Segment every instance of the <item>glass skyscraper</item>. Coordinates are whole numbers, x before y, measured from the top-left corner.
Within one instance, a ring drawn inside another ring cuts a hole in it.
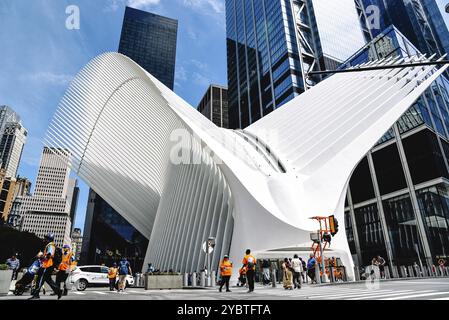
[[[128,56],[173,91],[174,85],[174,81],[177,37],[178,21],[151,13],[128,7],[126,7],[118,52]]]
[[[346,205],[345,223],[347,235],[356,265],[363,266],[370,265],[373,257],[379,254],[385,258],[391,266],[411,265],[415,262],[430,265],[434,264],[441,258],[448,259],[449,230],[449,81],[442,75],[415,103],[385,135],[360,163],[351,177]],[[346,67],[381,58],[400,57],[410,57],[419,54],[418,50],[395,26],[390,26],[350,58],[342,67]]]
[[[226,0],[226,20],[229,102],[229,128],[244,128],[291,100],[321,79],[317,78],[307,79],[306,72],[334,68],[364,44],[363,35],[359,28],[354,28],[358,21],[352,0],[329,1],[325,0]]]
[[[368,43],[370,41],[381,33],[389,26],[393,25],[423,53],[431,55],[435,53],[439,56],[449,53],[449,34],[441,12],[435,0],[355,0],[357,7],[362,27],[365,31],[365,36]],[[379,8],[380,18],[378,26],[372,23],[373,13],[372,6]]]
[[[118,52],[129,57],[173,91],[174,82],[178,21],[151,13],[131,8],[126,6]],[[81,263],[87,264],[111,263],[123,255],[130,259],[134,272],[142,270],[142,266],[148,244],[148,240],[127,221],[93,190],[90,191],[84,230]]]

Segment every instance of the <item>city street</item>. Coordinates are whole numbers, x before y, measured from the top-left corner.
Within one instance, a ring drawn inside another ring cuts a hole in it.
[[[255,292],[247,295],[245,288],[232,288],[232,293],[219,293],[218,290],[206,289],[160,290],[146,290],[139,288],[129,288],[122,294],[111,292],[106,288],[89,288],[82,292],[72,290],[63,300],[244,300],[358,300],[449,300],[449,278],[432,279],[392,281],[381,282],[377,288],[371,288],[364,283],[358,283],[335,285],[311,286],[305,285],[302,290],[287,291],[279,286],[277,288],[257,286]],[[28,300],[29,294],[20,297],[10,296],[0,297],[0,300]],[[41,295],[41,300],[56,300],[55,296]]]

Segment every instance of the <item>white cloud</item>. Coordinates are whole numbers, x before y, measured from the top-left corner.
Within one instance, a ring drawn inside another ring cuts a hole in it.
[[[210,11],[212,10],[212,13],[223,14],[224,12],[224,4],[223,0],[184,0],[183,2],[184,6],[189,7],[193,9],[198,10],[200,13],[209,14],[211,13]]]
[[[209,68],[208,67],[207,63],[201,62],[197,60],[193,59],[192,58],[191,62],[195,67],[201,70],[205,70]]]
[[[24,75],[20,76],[20,80],[25,81],[29,81],[47,84],[65,86],[69,84],[73,78],[73,75],[62,74],[58,74],[50,72],[39,72],[37,73]]]
[[[205,76],[197,72],[194,72],[192,76],[194,83],[196,83],[196,84],[204,87],[208,87],[211,83],[211,81]]]
[[[160,0],[108,0],[108,4],[106,8],[105,7],[105,11],[112,11],[114,12],[118,10],[121,6],[125,6],[126,5],[137,9],[141,9],[152,6],[160,4]]]
[[[186,81],[187,79],[187,73],[186,69],[182,66],[178,66],[175,73],[175,79],[178,81]]]
[[[160,2],[160,0],[128,0],[127,3],[128,6],[135,8],[142,8],[154,5],[158,5]]]

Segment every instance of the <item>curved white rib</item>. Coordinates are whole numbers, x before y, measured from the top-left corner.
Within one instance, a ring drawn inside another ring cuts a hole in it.
[[[49,128],[46,141],[48,145],[66,148],[72,151],[71,166],[90,186],[150,240],[146,259],[162,269],[195,271],[203,267],[205,258],[201,251],[201,243],[211,236],[217,237],[217,247],[212,258],[215,269],[221,255],[228,252],[234,260],[239,260],[244,249],[263,250],[280,248],[309,242],[309,232],[318,228],[308,217],[335,213],[343,222],[343,209],[346,186],[356,164],[445,68],[435,71],[434,67],[367,71],[333,76],[241,132],[218,128],[161,83],[128,58],[118,54],[108,53],[96,58],[83,69],[67,91]],[[172,164],[169,156],[180,145],[193,157],[202,160],[197,164]],[[347,252],[346,265],[351,265],[345,233],[342,229],[333,245]],[[194,136],[187,144],[170,139],[171,134],[181,129]],[[383,60],[371,65],[402,63],[396,60]]]

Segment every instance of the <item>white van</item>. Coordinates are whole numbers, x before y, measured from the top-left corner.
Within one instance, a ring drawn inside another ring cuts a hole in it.
[[[104,266],[94,265],[90,265],[88,266],[78,266],[70,273],[69,283],[74,284],[78,291],[84,291],[88,287],[109,287],[108,271],[108,267]],[[126,280],[126,287],[134,285],[134,279],[131,275],[127,275]],[[116,288],[118,281],[118,276],[116,282]]]

